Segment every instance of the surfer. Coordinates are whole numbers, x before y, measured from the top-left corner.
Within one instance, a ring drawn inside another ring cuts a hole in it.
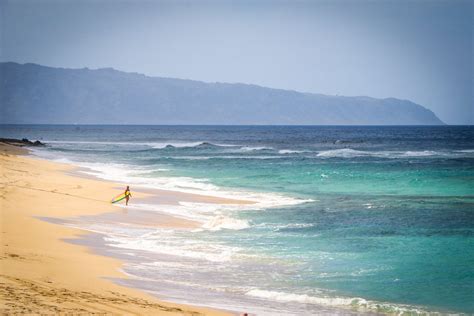
[[[129,201],[129,200],[131,196],[131,194],[129,186],[128,185],[124,193],[125,194],[126,204],[127,206]]]

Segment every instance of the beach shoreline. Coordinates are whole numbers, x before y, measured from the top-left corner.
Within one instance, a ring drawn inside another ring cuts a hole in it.
[[[121,269],[123,262],[117,259],[100,255],[83,245],[71,241],[76,241],[90,233],[85,231],[45,221],[44,218],[60,219],[107,214],[117,215],[120,211],[113,207],[106,198],[116,195],[120,184],[92,178],[75,176],[73,166],[41,159],[29,156],[25,148],[2,144],[0,148],[1,170],[1,199],[2,237],[0,270],[2,301],[0,307],[1,314],[32,313],[44,314],[71,313],[138,314],[161,315],[231,315],[236,313],[207,308],[164,302],[149,294],[111,282],[110,279],[128,279]],[[195,227],[196,223],[175,218],[171,221],[164,224],[174,226],[181,225],[183,229]],[[146,197],[151,194],[144,192],[134,192],[134,198]],[[161,215],[156,221],[168,221],[174,217]]]

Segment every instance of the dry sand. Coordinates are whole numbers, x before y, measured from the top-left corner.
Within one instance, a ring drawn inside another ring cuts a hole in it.
[[[103,278],[126,278],[120,271],[121,262],[115,259],[93,254],[86,247],[64,242],[64,239],[76,238],[85,232],[43,221],[37,217],[71,217],[83,215],[95,215],[116,210],[105,197],[109,198],[117,194],[117,188],[123,185],[81,177],[77,177],[71,174],[72,166],[27,157],[25,149],[1,144],[0,149],[0,226],[1,230],[0,247],[0,314],[98,314],[175,315],[228,315],[229,313],[210,309],[163,302],[145,293],[117,285]],[[140,196],[147,196],[146,192],[134,194],[134,198]],[[183,222],[184,226],[194,226]]]

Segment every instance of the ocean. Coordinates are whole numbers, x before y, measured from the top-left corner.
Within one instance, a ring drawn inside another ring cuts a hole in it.
[[[474,313],[474,126],[363,126],[140,126],[4,125],[0,128],[0,137],[40,139],[47,147],[34,149],[33,153],[40,157],[77,165],[84,174],[118,182],[137,188],[155,188],[257,201],[257,204],[223,205],[184,202],[174,205],[154,204],[152,199],[131,201],[129,208],[147,212],[166,213],[200,222],[200,229],[184,230],[127,225],[114,225],[109,222],[88,220],[76,221],[74,225],[92,232],[90,244],[100,243],[103,252],[120,257],[126,262],[122,270],[132,278],[115,282],[142,289],[172,301],[252,312],[261,315],[283,315],[385,313]]]

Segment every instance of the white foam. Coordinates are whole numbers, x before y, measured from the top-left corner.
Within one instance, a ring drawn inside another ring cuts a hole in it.
[[[352,305],[356,302],[366,303],[367,301],[361,298],[352,298],[330,297],[321,297],[311,296],[304,294],[296,294],[274,291],[270,291],[258,289],[252,289],[246,293],[246,295],[256,297],[268,299],[281,302],[295,302],[309,304],[313,304],[329,306],[343,306]]]
[[[269,291],[256,288],[249,291],[244,295],[260,298],[281,302],[294,302],[306,304],[313,304],[325,306],[338,307],[362,308],[364,309],[396,314],[403,315],[407,313],[413,315],[426,314],[428,313],[421,308],[414,306],[398,304],[394,304],[372,301],[367,300],[363,298],[357,297],[350,298],[344,297],[315,296],[304,294],[297,294],[275,291]]]
[[[134,167],[126,164],[108,163],[75,163],[80,167],[88,169],[81,172],[98,177],[102,179],[136,185],[143,187],[171,190],[194,193],[210,190],[217,190],[217,187],[209,183],[207,179],[196,179],[188,177],[143,177],[143,174],[150,172],[146,168]],[[153,169],[152,173],[158,169]]]
[[[186,219],[192,220],[201,223],[201,229],[195,230],[196,231],[208,230],[215,231],[223,229],[236,230],[246,229],[251,226],[247,220],[232,218],[232,211],[236,211],[245,209],[245,206],[235,205],[227,205],[207,203],[201,203],[181,202],[177,205],[152,204],[134,203],[129,205],[128,208],[146,211],[159,212]]]
[[[213,218],[207,222],[202,226],[205,230],[206,229],[213,231],[224,229],[239,230],[244,229],[250,227],[248,221],[226,217],[222,215],[220,215]]]
[[[66,158],[56,158],[58,159],[53,159],[54,162],[69,164],[72,164],[73,163],[70,159]]]
[[[257,151],[266,150],[270,150],[274,149],[272,147],[258,146],[244,146],[240,148],[243,151]]]
[[[317,154],[318,157],[331,158],[337,157],[348,158],[365,156],[369,156],[372,154],[369,152],[367,152],[355,150],[347,148],[343,149],[339,149],[333,150],[322,151]]]
[[[443,155],[439,152],[438,152],[426,150],[424,151],[407,151],[401,155],[411,157],[426,157],[428,156]]]
[[[348,158],[365,157],[388,158],[390,159],[401,158],[432,157],[439,157],[458,156],[454,153],[452,153],[437,151],[426,150],[420,151],[366,151],[356,150],[348,148],[340,149],[332,150],[322,151],[317,154],[317,157],[324,158]]]
[[[173,256],[216,262],[228,262],[242,250],[240,248],[196,240],[187,239],[185,240],[167,232],[166,230],[156,230],[155,232],[132,238],[119,236],[110,236],[103,238],[111,246],[119,248],[147,251]]]
[[[177,217],[192,220],[203,224],[209,220],[209,217],[200,213],[198,209],[191,209],[178,205],[154,204],[132,203],[127,206],[128,209],[134,209],[143,211],[156,212],[167,214]],[[120,205],[115,205],[118,207],[124,207],[126,206]]]
[[[474,153],[474,149],[468,149],[464,150],[458,150],[455,152],[466,153]]]
[[[314,224],[310,223],[288,223],[290,224],[278,225],[273,228],[277,230],[286,229],[292,229],[305,228],[314,227]]]
[[[231,211],[241,209],[236,205],[230,206],[218,204],[204,203],[199,203],[181,202],[177,205],[155,204],[134,203],[127,206],[128,209],[136,209],[144,211],[159,212],[182,218],[192,220],[201,223],[203,229],[210,230],[230,229],[237,230],[248,228],[250,225],[247,221],[231,217],[232,213]]]
[[[279,154],[286,154],[301,153],[307,152],[308,151],[297,150],[293,150],[283,149],[278,151]]]

